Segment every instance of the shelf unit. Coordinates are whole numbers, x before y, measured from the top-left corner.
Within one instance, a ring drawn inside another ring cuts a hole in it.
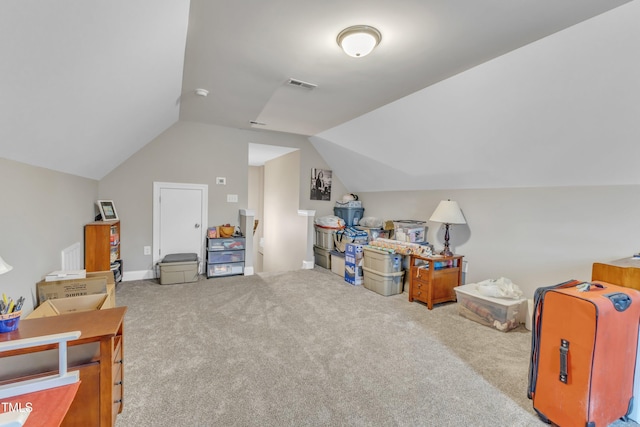
[[[410,260],[409,302],[417,300],[427,304],[428,309],[431,310],[434,304],[451,301],[456,301],[456,295],[454,288],[462,284],[462,264],[463,256],[457,255],[448,257],[440,256],[423,256],[412,254]]]
[[[236,275],[242,275],[244,272],[245,248],[245,237],[232,237],[230,238],[207,238],[207,265],[206,272],[207,278]]]
[[[85,268],[87,272],[104,271],[113,271],[116,283],[121,282],[123,270],[120,242],[120,220],[112,221],[96,221],[85,225]]]

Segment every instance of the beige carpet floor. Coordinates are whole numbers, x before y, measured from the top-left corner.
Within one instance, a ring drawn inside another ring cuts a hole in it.
[[[124,412],[118,416],[116,427],[165,426],[542,426],[526,395],[531,334],[523,326],[507,333],[500,332],[459,316],[455,303],[437,305],[432,311],[419,302],[408,303],[406,294],[384,297],[359,286],[351,286],[329,271],[318,267],[314,270],[209,279],[178,285],[160,285],[154,280],[121,283],[117,292],[117,303],[128,307],[125,323],[125,379]],[[615,422],[616,427],[636,424]]]

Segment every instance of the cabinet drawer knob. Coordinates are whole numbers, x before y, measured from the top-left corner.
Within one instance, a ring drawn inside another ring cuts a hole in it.
[[[115,400],[114,403],[114,404],[118,404],[122,403],[122,399],[117,399],[119,400]]]
[[[122,359],[115,361],[114,364],[121,364],[123,363],[123,359]]]
[[[123,384],[123,382],[121,381],[119,381],[113,384],[116,386],[118,386]]]

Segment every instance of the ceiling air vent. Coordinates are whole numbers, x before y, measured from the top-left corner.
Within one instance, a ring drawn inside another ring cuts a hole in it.
[[[291,78],[290,78],[287,83],[288,85],[305,88],[308,89],[313,89],[317,87],[317,85],[312,83],[306,82],[299,80]]]

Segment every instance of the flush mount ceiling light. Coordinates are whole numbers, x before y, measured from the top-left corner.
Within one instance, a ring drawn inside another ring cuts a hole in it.
[[[208,95],[209,91],[205,89],[199,88],[195,90],[195,94],[199,96],[205,97]]]
[[[337,35],[337,44],[343,49],[347,55],[354,57],[363,57],[369,54],[381,41],[381,33],[374,27],[363,25],[357,25],[346,28]]]

